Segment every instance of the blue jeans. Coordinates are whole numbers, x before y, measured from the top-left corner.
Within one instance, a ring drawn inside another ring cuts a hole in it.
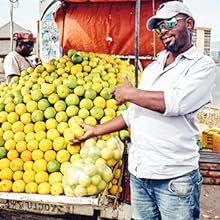
[[[200,191],[202,179],[199,170],[195,170],[182,176],[170,179],[161,180],[157,180],[137,178],[132,174],[130,178],[131,190],[132,220],[133,219],[138,220],[193,220],[199,219],[200,211]]]

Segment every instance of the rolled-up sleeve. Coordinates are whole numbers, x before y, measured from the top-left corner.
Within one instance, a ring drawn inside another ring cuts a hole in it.
[[[192,112],[200,108],[204,105],[209,103],[212,99],[212,90],[214,86],[216,71],[215,72],[216,67],[215,63],[209,58],[204,56],[190,67],[186,74],[180,78],[176,84],[172,87],[168,88],[164,90],[164,95],[166,110],[164,113],[165,116],[169,116],[184,115],[190,112]]]

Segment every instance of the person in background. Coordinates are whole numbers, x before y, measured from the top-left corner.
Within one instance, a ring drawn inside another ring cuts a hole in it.
[[[4,70],[5,74],[6,82],[9,83],[12,77],[15,76],[20,76],[21,72],[31,66],[34,68],[37,66],[28,59],[28,58],[33,50],[34,46],[35,39],[32,34],[30,30],[26,30],[24,31],[18,32],[13,34],[13,39],[17,41],[16,42],[15,50],[10,52],[4,59]],[[40,63],[40,60],[36,61]]]
[[[80,125],[85,129],[84,136],[73,138],[73,143],[78,143],[92,137],[101,135],[129,127],[131,128],[131,144],[129,148],[128,159],[128,167],[130,175],[132,218],[138,220],[188,220],[199,219],[200,213],[200,190],[202,179],[199,170],[199,148],[196,143],[196,137],[198,130],[195,121],[196,115],[200,108],[212,101],[212,88],[214,87],[215,75],[215,64],[211,58],[197,52],[196,48],[192,43],[192,32],[195,22],[192,14],[187,6],[181,2],[177,1],[170,1],[160,5],[154,16],[150,17],[147,22],[147,28],[156,32],[163,44],[165,49],[157,55],[157,59],[144,69],[139,87],[135,89],[126,77],[124,80],[124,84],[114,89],[113,93],[118,105],[128,102],[131,102],[127,110],[123,111],[121,115],[103,124],[93,126],[85,124]]]

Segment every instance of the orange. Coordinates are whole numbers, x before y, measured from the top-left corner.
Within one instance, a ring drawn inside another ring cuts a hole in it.
[[[32,155],[30,151],[28,150],[26,150],[22,152],[20,158],[21,156],[21,158],[24,162],[29,161],[33,160],[32,159]]]

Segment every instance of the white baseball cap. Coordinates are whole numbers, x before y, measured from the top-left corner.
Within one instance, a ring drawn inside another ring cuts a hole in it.
[[[171,1],[161,4],[157,10],[155,15],[149,18],[146,25],[149,30],[150,30],[154,29],[157,22],[164,19],[169,19],[175,16],[180,13],[187,15],[193,18],[192,14],[187,6],[183,3],[179,1]]]

